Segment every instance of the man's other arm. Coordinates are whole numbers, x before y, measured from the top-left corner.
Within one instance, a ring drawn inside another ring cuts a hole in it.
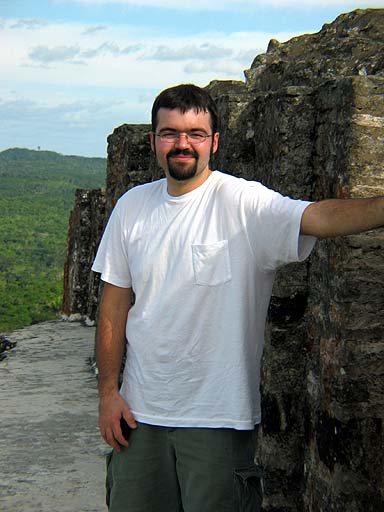
[[[128,446],[127,440],[123,437],[120,426],[122,416],[131,428],[136,428],[136,422],[127,404],[120,395],[118,383],[126,342],[125,332],[127,316],[132,303],[132,288],[119,288],[111,284],[105,283],[102,295],[99,314],[96,356],[99,373],[99,426],[101,434],[105,441],[119,452],[122,446]]]
[[[332,199],[316,202],[309,205],[304,211],[301,222],[301,234],[314,236],[320,238],[332,237],[355,234],[384,226],[384,196],[364,199]]]

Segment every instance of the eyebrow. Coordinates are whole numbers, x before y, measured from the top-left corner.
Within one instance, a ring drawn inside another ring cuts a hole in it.
[[[184,133],[199,132],[207,134],[206,130],[203,128],[192,128],[191,130],[183,131],[178,130],[174,128],[167,127],[163,127],[162,129],[157,132],[160,133],[165,132],[167,131],[177,133]]]

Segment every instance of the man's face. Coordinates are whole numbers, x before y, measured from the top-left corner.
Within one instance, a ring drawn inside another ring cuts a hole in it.
[[[199,176],[203,177],[210,172],[208,167],[209,163],[210,155],[217,151],[219,133],[212,134],[210,114],[205,112],[197,112],[192,109],[183,113],[178,109],[168,109],[162,108],[158,111],[157,120],[156,135],[151,133],[151,146],[156,155],[158,163],[165,172],[168,179],[171,179],[179,182],[186,181]],[[195,133],[210,135],[201,143],[196,143],[192,141],[185,136],[186,133],[192,134]],[[163,141],[159,136],[170,133],[181,134],[174,142]]]

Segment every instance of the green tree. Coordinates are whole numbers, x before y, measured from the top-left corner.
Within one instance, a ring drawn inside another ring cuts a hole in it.
[[[101,158],[90,158],[62,155],[52,152],[21,149],[10,149],[0,153],[0,332],[8,332],[26,325],[43,321],[56,317],[60,313],[63,290],[63,269],[66,252],[66,243],[69,215],[73,206],[75,189],[104,187],[106,160]]]

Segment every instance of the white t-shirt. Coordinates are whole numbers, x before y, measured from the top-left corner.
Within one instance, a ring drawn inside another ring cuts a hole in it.
[[[200,187],[180,197],[169,196],[165,179],[132,188],[120,198],[108,223],[92,269],[102,273],[102,280],[120,287],[132,287],[136,300],[128,315],[126,331],[127,341],[127,358],[121,392],[138,421],[161,426],[252,428],[261,421],[259,385],[265,323],[276,268],[282,264],[306,259],[316,241],[311,237],[299,237],[301,215],[309,203],[284,197],[256,182],[251,182],[214,171]]]

